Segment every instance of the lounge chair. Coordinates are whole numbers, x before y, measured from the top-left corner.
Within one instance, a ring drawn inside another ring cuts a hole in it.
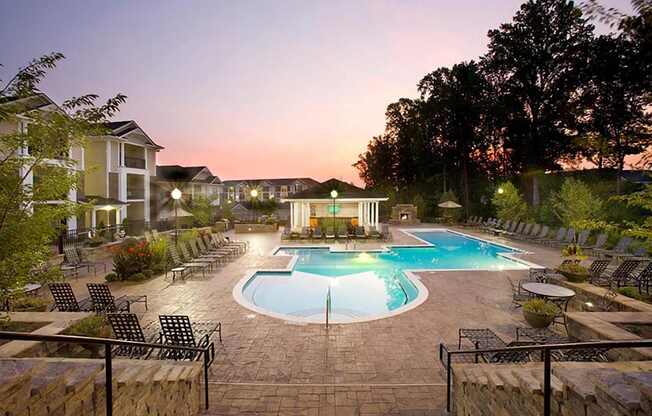
[[[146,336],[143,331],[136,314],[130,313],[108,313],[107,318],[112,329],[115,339],[138,342],[162,344],[162,335],[158,332]],[[113,356],[127,357],[131,359],[147,359],[155,352],[155,348],[134,346],[118,346],[112,350]],[[156,353],[158,359],[164,357],[164,350],[160,349]]]
[[[645,291],[649,296],[650,292],[650,286],[652,286],[652,262],[649,262],[646,266],[635,278],[638,287],[639,293],[643,294],[643,288],[645,288]]]
[[[291,231],[289,226],[285,226],[283,229],[281,236],[281,239],[284,240],[289,240],[291,237]]]
[[[580,246],[580,247],[585,246],[587,242],[591,232],[590,230],[583,230],[578,234],[576,244]]]
[[[516,327],[516,341],[530,341],[537,345],[546,344],[560,344],[574,342],[570,338],[557,333],[547,328],[534,328]],[[551,352],[551,358],[555,361],[579,361],[604,362],[609,361],[606,355],[608,348],[601,347],[595,348],[556,350]]]
[[[131,305],[134,303],[144,303],[146,311],[148,306],[147,301],[147,296],[143,295],[123,296],[116,298],[113,296],[108,285],[103,283],[88,283],[87,286],[91,299],[93,310],[96,312],[130,312]]]
[[[314,230],[312,234],[312,238],[313,240],[315,239],[320,240],[324,237],[322,233],[321,227],[317,226]]]
[[[78,269],[86,268],[89,273],[92,268],[94,275],[96,275],[98,266],[102,266],[106,273],[106,263],[94,262],[82,259],[75,247],[69,246],[64,248],[64,253],[65,261],[63,265],[75,267],[73,268]]]
[[[196,259],[204,261],[210,261],[211,269],[216,268],[217,266],[226,262],[225,255],[217,253],[212,253],[205,251],[199,249],[198,243],[199,239],[188,241],[193,257]]]
[[[610,250],[606,249],[594,249],[593,253],[601,257],[616,257],[620,255],[626,254],[627,249],[633,240],[631,237],[625,236],[620,239],[614,248]]]
[[[381,226],[381,232],[383,241],[385,241],[386,242],[391,240],[392,236],[390,229],[389,224],[383,223]]]
[[[168,262],[166,262],[166,266],[165,277],[167,277],[169,260],[173,261],[172,262],[172,268],[168,271],[172,272],[172,280],[175,281],[178,274],[183,280],[185,273],[190,273],[193,271],[188,267],[186,267],[184,263],[180,258],[175,248],[171,245],[169,245],[168,250]]]
[[[51,311],[55,310],[63,312],[71,312],[92,311],[93,306],[90,298],[85,298],[78,301],[74,293],[70,284],[65,282],[59,282],[55,283],[49,283],[48,286],[54,300],[54,305],[52,306]]]
[[[538,240],[536,241],[546,245],[554,245],[555,243],[559,243],[563,241],[566,235],[567,231],[565,227],[560,227],[557,232],[555,238],[551,239],[546,239]]]
[[[370,226],[368,227],[368,231],[367,233],[370,238],[381,238],[381,234],[380,233],[375,226]]]
[[[604,273],[608,266],[610,262],[610,260],[599,259],[592,262],[588,269],[589,275],[589,282],[593,283],[593,279],[600,279],[600,276]]]
[[[494,332],[490,329],[464,329],[459,329],[458,336],[458,348],[462,349],[462,340],[465,339],[471,342],[476,349],[496,349],[522,345],[530,345],[534,343],[517,341],[506,343]],[[480,353],[475,355],[476,361],[478,356],[488,363],[510,363],[529,362],[531,359],[529,351],[502,351],[504,352],[486,353]]]
[[[348,239],[348,232],[346,226],[342,224],[337,227],[336,235],[336,239],[345,238],[343,239]]]
[[[192,274],[196,270],[200,270],[205,277],[205,270],[211,266],[205,263],[195,262],[189,261],[187,262],[182,260],[176,248],[171,244],[168,249],[170,256],[173,260],[173,264],[174,264],[178,267],[182,267],[188,270]],[[173,282],[175,279],[177,274],[173,274]],[[184,274],[180,272],[180,276],[183,278]],[[184,257],[189,259],[189,255]]]
[[[204,347],[211,346],[212,355],[209,359],[210,363],[214,358],[214,350],[212,338],[213,334],[218,333],[220,342],[222,342],[221,323],[217,322],[205,321],[191,322],[188,316],[184,315],[159,315],[160,328],[163,336],[163,340],[164,344],[194,347]],[[172,358],[194,360],[200,358],[198,353],[193,351],[188,351],[170,350],[167,355]]]
[[[574,229],[573,228],[569,228],[566,233],[565,237],[560,241],[554,241],[549,244],[550,245],[554,247],[563,247],[573,243],[575,239],[576,234]]]
[[[592,253],[593,253],[594,250],[601,249],[606,243],[608,239],[608,235],[605,233],[601,233],[596,237],[596,241],[595,244],[587,245],[589,244],[580,244],[580,248],[583,250],[586,250]]]
[[[215,254],[224,256],[228,259],[233,258],[242,253],[239,247],[231,246],[221,245],[218,240],[213,241],[213,239],[207,235],[202,236],[204,237],[198,239],[198,244],[202,251],[208,254]]]
[[[186,262],[186,266],[188,266],[192,269],[200,270],[205,278],[205,272],[211,270],[214,263],[214,259],[205,259],[193,257],[189,252],[185,244],[181,243],[176,247],[179,249],[182,256]]]
[[[533,223],[529,223],[525,225],[525,227],[521,230],[522,231],[517,233],[512,236],[513,238],[520,239],[527,235],[529,235],[534,225]]]
[[[620,263],[612,273],[608,274],[603,273],[602,275],[594,277],[591,281],[591,283],[602,286],[617,287],[626,286],[630,284],[637,284],[636,280],[633,275],[636,268],[640,265],[641,261],[637,260],[624,260],[621,264]]]
[[[233,241],[224,236],[221,232],[216,234],[211,234],[211,238],[218,247],[219,248],[236,248],[239,254],[243,254],[247,251],[249,246],[248,242],[236,240]]]
[[[547,239],[548,235],[550,231],[549,226],[545,225],[543,225],[540,229],[538,233],[527,238],[525,239],[533,242],[537,242],[537,240],[542,240]]]
[[[327,239],[335,239],[336,237],[335,228],[333,227],[327,227],[325,237]]]
[[[514,238],[522,240],[525,240],[533,236],[536,236],[540,230],[540,225],[537,223],[532,223],[534,224],[529,224],[529,229],[527,226],[525,230],[524,230],[522,234],[513,236]]]
[[[363,226],[356,226],[355,231],[355,238],[358,239],[366,239],[367,237],[365,230]]]
[[[300,239],[305,240],[307,240],[311,238],[311,231],[310,227],[302,227],[300,235]]]

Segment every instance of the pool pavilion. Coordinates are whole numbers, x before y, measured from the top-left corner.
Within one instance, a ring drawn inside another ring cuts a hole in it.
[[[281,202],[287,202],[290,206],[290,230],[298,231],[305,227],[315,227],[333,223],[368,227],[373,226],[377,228],[379,224],[379,208],[380,202],[387,201],[389,198],[377,192],[367,190],[336,179],[330,179],[320,184],[281,200]]]

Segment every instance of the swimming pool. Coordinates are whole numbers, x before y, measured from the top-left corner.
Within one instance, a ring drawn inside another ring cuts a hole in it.
[[[424,301],[428,292],[417,276],[410,271],[423,270],[504,270],[527,269],[528,265],[508,256],[521,251],[447,230],[415,230],[407,232],[424,242],[428,246],[391,246],[384,250],[370,251],[334,251],[327,247],[279,247],[275,254],[295,257],[290,271],[280,272],[260,271],[244,279],[234,290],[234,295],[241,304],[258,312],[284,319],[308,322],[324,322],[326,298],[329,291],[331,296],[331,321],[339,323],[369,320],[394,315],[415,307]]]

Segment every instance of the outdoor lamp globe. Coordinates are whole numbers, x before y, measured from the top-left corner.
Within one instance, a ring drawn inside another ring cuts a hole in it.
[[[250,192],[250,194],[252,198],[256,198],[258,196],[258,192],[257,189],[252,189]]]
[[[337,199],[338,194],[337,190],[332,190],[330,193],[331,198],[335,199],[336,197]]]
[[[182,194],[182,192],[177,188],[175,188],[175,189],[171,191],[171,196],[174,200],[178,200],[181,198]]]

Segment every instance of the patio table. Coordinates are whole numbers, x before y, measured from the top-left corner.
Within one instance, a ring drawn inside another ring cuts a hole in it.
[[[523,283],[521,286],[523,290],[524,290],[537,296],[547,298],[573,298],[576,294],[573,290],[557,285],[550,284],[546,283]]]

